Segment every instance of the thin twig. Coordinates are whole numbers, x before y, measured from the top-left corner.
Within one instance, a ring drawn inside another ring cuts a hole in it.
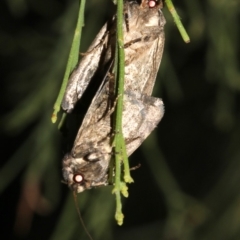
[[[190,39],[184,27],[181,22],[179,15],[178,15],[174,6],[171,0],[165,0],[165,2],[171,14],[182,37],[185,42],[188,43],[190,42]]]
[[[56,101],[53,108],[54,110],[52,115],[51,120],[54,124],[57,120],[57,114],[60,110],[61,108],[61,104],[67,85],[69,77],[70,74],[78,62],[80,49],[80,42],[81,38],[82,28],[84,25],[84,14],[85,4],[86,0],[81,0],[80,2],[79,13],[78,17],[77,24],[75,31],[71,48],[69,55],[67,64],[63,80],[62,85],[60,90]]]

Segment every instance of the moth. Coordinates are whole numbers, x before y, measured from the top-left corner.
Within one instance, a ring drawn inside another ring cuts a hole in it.
[[[114,78],[112,75],[112,70],[114,58],[116,37],[116,16],[110,21],[105,24],[89,48],[86,55],[82,59],[70,78],[61,107],[68,112],[72,111],[77,102],[82,96],[93,79],[102,79],[99,87],[89,107],[78,132],[72,149],[70,153],[66,154],[63,160],[63,176],[65,181],[71,189],[77,192],[81,192],[87,189],[108,184],[108,173],[109,165],[112,153],[112,135],[114,134],[112,128],[112,114],[114,107],[115,98],[114,93]],[[141,144],[159,123],[164,113],[164,108],[162,100],[151,96],[157,73],[161,61],[164,45],[164,31],[165,19],[161,10],[161,2],[144,0],[140,3],[130,0],[124,3],[125,12],[128,17],[123,26],[124,34],[125,67],[124,88],[124,96],[122,122],[122,129],[128,156],[132,154]]]

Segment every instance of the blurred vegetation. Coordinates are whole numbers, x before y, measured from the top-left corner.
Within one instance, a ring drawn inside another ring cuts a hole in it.
[[[80,208],[87,227],[94,239],[117,239],[212,240],[240,239],[240,198],[239,194],[240,172],[240,94],[240,55],[239,42],[240,2],[236,0],[184,0],[175,1],[175,5],[191,38],[191,44],[184,44],[166,8],[164,12],[167,22],[165,29],[166,37],[166,47],[153,96],[163,97],[166,111],[164,118],[155,131],[143,145],[130,159],[132,167],[141,162],[141,168],[132,172],[135,183],[130,185],[129,198],[124,201],[125,220],[123,227],[117,227],[114,218],[114,197],[111,193],[111,187],[105,187],[88,191],[78,195]],[[0,43],[1,69],[1,124],[2,158],[0,171],[1,209],[1,228],[0,235],[4,239],[88,239],[78,219],[72,195],[66,186],[61,183],[61,160],[64,154],[64,148],[60,142],[61,135],[51,121],[52,108],[61,84],[77,18],[79,1],[75,0],[3,0],[0,4]],[[80,51],[84,52],[102,25],[114,12],[113,3],[108,0],[88,0],[86,5],[85,24]]]

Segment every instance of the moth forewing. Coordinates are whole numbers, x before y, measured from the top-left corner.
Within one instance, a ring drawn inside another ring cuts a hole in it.
[[[129,4],[129,12],[131,12],[129,19],[129,31],[127,32],[125,27],[124,36],[124,42],[127,46],[125,49],[125,81],[124,83],[125,89],[131,89],[142,93],[143,94],[151,95],[156,78],[156,77],[160,64],[164,47],[165,36],[164,33],[164,26],[166,22],[162,12],[158,7],[149,9],[150,7],[142,8],[135,4]],[[136,85],[136,78],[139,81]]]
[[[99,66],[102,53],[103,53],[105,44],[106,44],[107,38],[108,27],[107,22],[102,28],[90,46],[85,54],[72,73],[69,79],[68,84],[64,96],[61,106],[65,111],[70,112],[72,111],[76,103],[82,96],[92,78],[96,71]]]

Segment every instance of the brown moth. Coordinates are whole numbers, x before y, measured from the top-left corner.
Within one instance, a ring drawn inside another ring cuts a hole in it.
[[[82,96],[93,77],[98,75],[105,76],[84,118],[75,140],[73,147],[70,153],[66,155],[63,160],[63,172],[64,180],[72,190],[79,192],[95,187],[108,184],[108,170],[112,152],[112,113],[115,100],[114,91],[114,80],[111,74],[112,70],[115,48],[116,36],[115,31],[116,27],[115,17],[109,23],[105,24],[91,45],[86,56],[84,56],[76,69],[71,76],[69,82],[62,105],[67,112],[71,112],[77,102]],[[162,100],[151,96],[157,73],[161,61],[164,44],[164,31],[165,19],[160,8],[160,3],[152,0],[151,1],[143,0],[141,4],[135,1],[130,0],[125,2],[125,9],[128,19],[123,25],[124,35],[125,67],[123,115],[122,117],[122,129],[126,145],[128,157],[137,149],[158,124],[164,114],[164,109]]]

